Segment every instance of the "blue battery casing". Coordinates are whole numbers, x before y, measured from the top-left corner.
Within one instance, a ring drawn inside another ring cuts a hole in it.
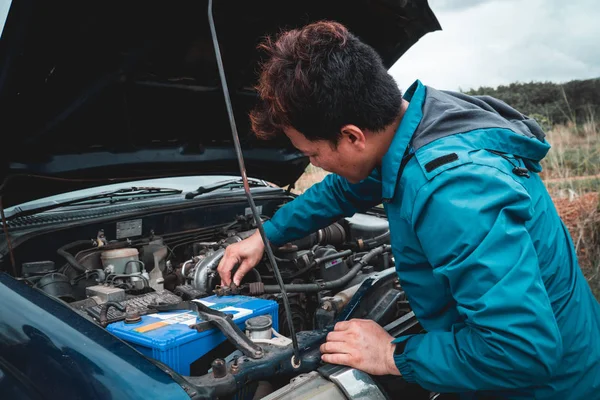
[[[189,375],[191,364],[226,340],[225,336],[216,328],[211,328],[200,332],[189,327],[195,323],[199,323],[203,320],[191,310],[164,312],[142,316],[140,322],[132,324],[121,321],[107,325],[107,330],[131,345],[143,354],[149,357],[160,361],[182,375]],[[233,314],[233,321],[245,332],[245,321],[250,318],[261,315],[269,315],[272,320],[273,328],[278,331],[278,303],[275,301],[238,295],[239,296],[211,296],[198,300],[211,308],[227,313]]]

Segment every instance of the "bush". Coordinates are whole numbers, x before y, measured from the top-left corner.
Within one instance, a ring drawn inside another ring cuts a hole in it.
[[[561,84],[548,82],[512,83],[508,85],[501,85],[496,88],[488,87],[481,87],[477,89],[471,89],[465,93],[471,95],[488,95],[500,99],[524,114],[536,119],[546,129],[555,124],[563,124],[572,123],[579,127],[590,121],[597,121],[600,117],[600,78],[596,79],[576,80]]]

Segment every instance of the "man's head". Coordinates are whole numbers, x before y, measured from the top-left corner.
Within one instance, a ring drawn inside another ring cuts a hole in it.
[[[338,174],[353,182],[366,178],[379,161],[381,149],[378,145],[378,134],[397,120],[401,109],[402,94],[375,51],[352,34],[341,23],[322,21],[280,34],[275,42],[268,38],[260,47],[268,52],[269,57],[263,65],[257,87],[261,102],[250,115],[254,132],[260,137],[267,138],[280,134],[286,134],[295,147],[310,157],[311,163],[324,169]]]

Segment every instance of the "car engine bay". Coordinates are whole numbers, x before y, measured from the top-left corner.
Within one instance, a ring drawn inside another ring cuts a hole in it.
[[[256,231],[249,218],[239,216],[206,240],[198,240],[195,232],[184,232],[122,240],[109,240],[101,229],[95,238],[83,239],[65,244],[56,250],[56,254],[63,258],[64,265],[57,267],[52,259],[22,263],[22,276],[28,284],[69,303],[71,307],[104,324],[126,319],[125,313],[111,308],[106,321],[100,321],[100,312],[106,302],[121,302],[142,316],[150,311],[144,304],[155,302],[169,303],[200,298],[215,294],[240,294],[263,297],[276,300],[280,291],[274,281],[273,271],[266,258],[245,277],[240,287],[233,293],[226,293],[219,285],[220,279],[216,270],[227,246],[245,239]],[[329,320],[318,312],[335,312],[344,306],[358,284],[368,276],[393,266],[393,258],[389,251],[374,258],[367,264],[353,270],[351,266],[370,250],[390,242],[386,219],[373,215],[359,214],[346,218],[306,237],[273,249],[292,298],[294,327],[298,330],[315,329],[315,313],[324,321]],[[285,323],[281,323],[283,335],[288,335]]]
[[[270,391],[285,390],[291,378],[305,379],[303,374],[316,371],[322,364],[318,347],[337,321],[356,317],[372,319],[398,332],[417,329],[418,325],[397,279],[389,239],[388,221],[375,210],[339,220],[308,236],[272,249],[277,261],[290,303],[292,324],[302,351],[300,363],[294,363],[287,315],[283,306],[281,291],[275,280],[273,269],[266,257],[244,277],[239,287],[221,287],[217,267],[227,247],[248,237],[257,230],[252,215],[239,212],[242,201],[220,206],[220,213],[235,216],[224,223],[217,224],[213,213],[209,219],[197,217],[211,210],[211,206],[183,210],[185,217],[214,222],[208,229],[199,223],[186,223],[197,228],[168,231],[164,227],[174,225],[177,213],[154,213],[147,217],[73,226],[66,230],[52,232],[29,239],[14,250],[20,265],[20,281],[65,303],[74,311],[139,349],[150,349],[130,340],[131,329],[158,322],[155,317],[175,312],[198,313],[198,319],[184,327],[186,331],[211,332],[211,339],[202,339],[202,351],[194,353],[181,347],[169,351],[179,358],[188,353],[196,359],[180,368],[156,352],[147,354],[184,376],[192,386],[209,392],[209,397],[235,395],[247,390],[246,383],[253,383],[252,393],[259,391],[257,385],[269,383]],[[233,304],[235,310],[253,308],[252,313],[236,324],[231,317],[219,320]],[[273,203],[261,201],[260,208],[273,209]],[[220,305],[215,317],[208,306]],[[264,325],[258,331],[247,328],[252,324]],[[252,351],[258,348],[262,355],[253,358]],[[79,239],[65,242],[62,238],[74,236]],[[269,308],[269,312],[255,311],[265,305]],[[86,238],[83,233],[93,231],[97,234]],[[162,330],[154,329],[154,341]],[[263,222],[270,217],[261,215]],[[316,380],[307,378],[307,384]]]

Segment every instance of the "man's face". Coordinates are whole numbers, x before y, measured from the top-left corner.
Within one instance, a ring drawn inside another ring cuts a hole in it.
[[[347,134],[343,133],[338,143],[337,147],[334,148],[329,141],[324,140],[312,141],[308,140],[303,134],[293,128],[289,127],[284,129],[286,135],[295,147],[308,157],[313,165],[346,178],[350,183],[356,183],[368,177],[375,166],[376,162],[367,150],[364,141],[364,135],[360,134],[356,137],[351,134]]]

